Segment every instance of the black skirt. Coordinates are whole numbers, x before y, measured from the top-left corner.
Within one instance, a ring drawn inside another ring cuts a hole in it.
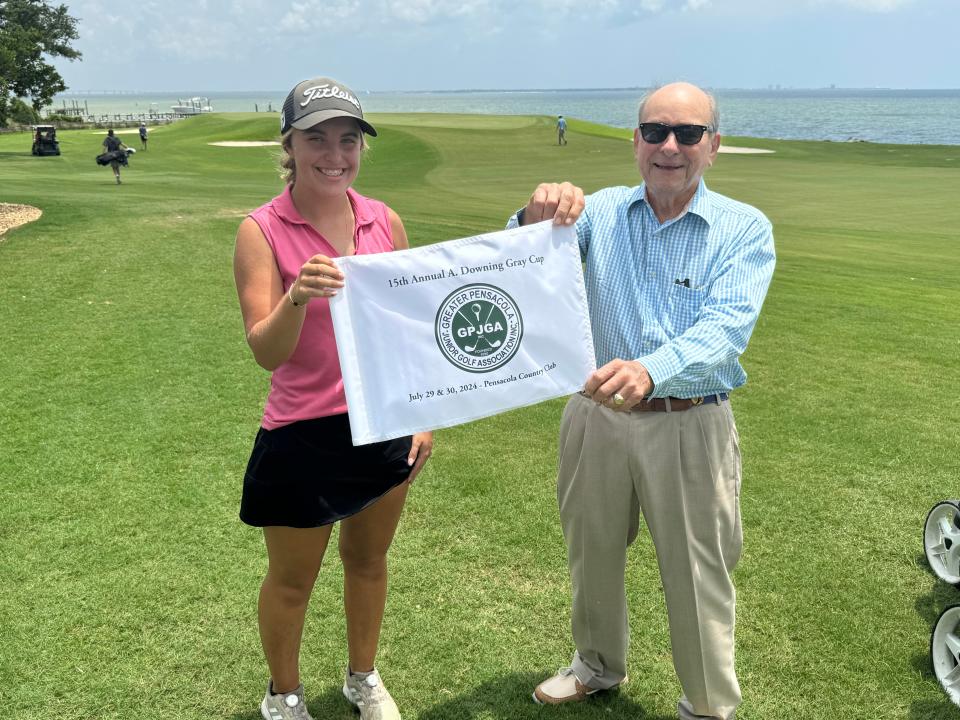
[[[240,514],[241,521],[253,526],[279,526],[310,528],[329,524],[358,513],[408,478],[411,468],[407,463],[412,440],[410,436],[373,444],[353,446],[347,414],[296,422],[273,430],[259,429],[244,477]]]

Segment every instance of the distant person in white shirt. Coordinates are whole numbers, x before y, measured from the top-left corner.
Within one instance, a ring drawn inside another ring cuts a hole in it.
[[[559,115],[557,121],[558,145],[566,145],[567,143],[565,136],[567,125],[566,121],[562,115]]]

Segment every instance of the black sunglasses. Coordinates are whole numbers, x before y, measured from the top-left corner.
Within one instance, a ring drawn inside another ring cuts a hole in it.
[[[700,143],[704,133],[713,131],[710,126],[686,124],[670,126],[662,123],[653,122],[639,124],[640,135],[645,142],[652,144],[658,144],[664,142],[672,131],[679,144],[691,146]]]

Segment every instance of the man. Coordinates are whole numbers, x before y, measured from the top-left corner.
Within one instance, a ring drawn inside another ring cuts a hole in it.
[[[567,125],[564,117],[560,114],[557,121],[558,141],[558,145],[566,145],[567,143],[565,136],[566,129]]]
[[[581,191],[568,183],[540,185],[512,224],[552,219],[557,223],[576,223],[599,368],[587,379],[584,391],[568,400],[560,428],[558,496],[573,591],[572,631],[576,649],[571,665],[535,688],[535,701],[552,704],[583,700],[595,692],[614,688],[627,679],[628,620],[624,584],[627,547],[637,535],[641,511],[654,541],[668,610],[674,663],[683,691],[677,707],[681,718],[732,718],[741,697],[734,666],[735,591],[730,575],[741,554],[739,442],[728,395],[747,379],[738,359],[746,347],[772,276],[775,258],[771,224],[758,210],[708,190],[701,177],[717,156],[720,140],[715,100],[695,86],[678,82],[653,91],[641,102],[633,143],[642,186],[606,188],[584,199]]]
[[[144,122],[141,122],[139,129],[139,136],[141,141],[142,149],[144,152],[147,148],[148,134],[148,130]]]
[[[106,153],[113,154],[109,162],[115,176],[116,184],[121,184],[120,173],[120,166],[122,163],[120,151],[125,151],[126,147],[119,138],[115,136],[113,129],[109,129],[107,135],[102,143]]]

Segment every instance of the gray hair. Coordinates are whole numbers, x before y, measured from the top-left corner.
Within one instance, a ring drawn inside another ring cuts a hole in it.
[[[709,131],[711,134],[719,132],[720,115],[718,105],[716,99],[713,94],[701,88],[699,88],[706,96],[708,100],[710,109],[710,127]],[[665,85],[660,85],[650,89],[644,94],[639,102],[638,111],[638,124],[643,121],[643,116],[646,104],[652,95]]]

